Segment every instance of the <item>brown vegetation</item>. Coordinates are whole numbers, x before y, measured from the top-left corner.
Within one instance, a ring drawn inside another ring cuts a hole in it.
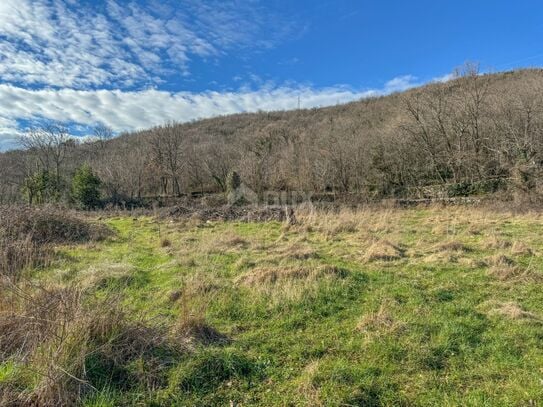
[[[0,212],[0,276],[17,277],[20,272],[28,268],[47,265],[52,259],[52,245],[78,243],[101,240],[113,234],[106,226],[91,223],[79,217],[62,210],[49,207],[36,208],[24,207],[1,207]]]
[[[141,359],[150,362],[158,356],[156,351],[175,353],[183,351],[182,346],[172,340],[164,328],[128,318],[115,300],[97,300],[85,297],[82,291],[75,288],[35,287],[24,285],[2,287],[2,301],[0,305],[0,358],[4,361],[9,359],[18,363],[26,374],[37,377],[30,393],[18,393],[5,382],[0,389],[3,403],[34,404],[46,406],[73,405],[79,402],[84,394],[94,388],[100,378],[93,376],[101,373],[100,369],[109,369],[120,373],[129,362]],[[151,368],[149,363],[145,375],[137,378],[127,371],[116,378],[118,386],[129,386],[132,380],[144,381],[148,386],[156,386],[161,377],[160,372]],[[98,364],[102,367],[96,371]]]
[[[405,250],[399,246],[385,240],[381,240],[375,242],[365,251],[363,256],[363,260],[367,262],[380,261],[391,261],[398,260],[405,256]]]

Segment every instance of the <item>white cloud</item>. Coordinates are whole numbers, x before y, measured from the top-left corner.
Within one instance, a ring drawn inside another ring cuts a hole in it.
[[[0,75],[3,82],[39,86],[68,87],[82,89],[99,86],[120,87],[160,83],[163,76],[176,74],[188,75],[190,61],[195,58],[217,57],[236,47],[256,46],[260,47],[269,46],[274,37],[285,29],[278,29],[276,33],[264,35],[263,25],[271,21],[263,20],[256,3],[233,1],[212,1],[204,3],[196,0],[168,1],[160,2],[154,0],[141,5],[133,1],[103,0],[92,5],[66,0],[1,0],[0,5]],[[256,36],[264,38],[257,40]]]
[[[0,149],[13,147],[13,135],[20,132],[15,120],[27,120],[46,119],[81,125],[91,126],[100,122],[112,127],[116,131],[127,131],[147,128],[169,121],[178,121],[182,122],[232,113],[281,110],[293,109],[297,107],[299,96],[302,108],[333,105],[352,101],[367,97],[386,94],[412,86],[412,77],[400,77],[387,82],[382,89],[358,91],[343,87],[316,89],[309,87],[264,87],[258,90],[241,90],[237,92],[206,92],[202,93],[180,92],[175,93],[150,89],[142,91],[101,90],[91,91],[67,89],[56,90],[52,89],[30,90],[7,84],[0,84],[0,98],[3,102],[0,106]]]
[[[399,92],[407,90],[418,85],[416,76],[410,75],[403,75],[405,76],[400,76],[392,79],[385,84],[385,92],[388,93]]]
[[[449,73],[435,78],[431,81],[433,82],[442,83],[445,83],[458,77],[457,76],[455,73]]]

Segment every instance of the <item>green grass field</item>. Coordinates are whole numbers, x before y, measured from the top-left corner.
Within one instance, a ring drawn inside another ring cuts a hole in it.
[[[192,341],[183,354],[157,356],[162,380],[152,386],[120,387],[103,367],[105,380],[84,398],[84,405],[269,406],[493,406],[538,405],[543,399],[543,259],[543,217],[538,214],[514,215],[473,208],[433,208],[397,210],[378,209],[353,212],[298,214],[298,224],[177,221],[122,217],[103,220],[117,235],[103,242],[57,248],[58,259],[50,266],[32,274],[35,280],[48,285],[77,285],[95,297],[120,296],[124,311],[173,329],[189,317],[203,320],[212,330],[207,341]],[[21,370],[13,361],[0,364],[0,382],[17,381]],[[126,369],[146,371],[146,366],[135,361]]]

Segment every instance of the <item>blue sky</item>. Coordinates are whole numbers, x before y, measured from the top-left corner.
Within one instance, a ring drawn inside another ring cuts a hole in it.
[[[12,148],[28,124],[36,120],[47,119],[65,122],[75,134],[86,135],[96,123],[106,124],[118,132],[145,128],[171,120],[182,121],[236,112],[295,108],[299,96],[303,107],[324,106],[402,90],[434,80],[443,80],[456,67],[467,61],[478,61],[484,71],[498,71],[543,64],[543,3],[531,0],[517,1],[365,1],[343,0],[330,1],[262,0],[1,0],[0,8],[0,149]]]

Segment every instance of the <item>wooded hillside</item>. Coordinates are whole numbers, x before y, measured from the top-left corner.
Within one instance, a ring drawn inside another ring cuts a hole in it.
[[[431,84],[405,92],[332,107],[306,110],[232,115],[182,124],[170,124],[109,139],[109,129],[98,128],[99,141],[79,144],[70,140],[65,129],[53,125],[31,131],[25,144],[30,149],[0,154],[0,203],[28,200],[41,201],[69,199],[71,181],[77,168],[86,163],[101,180],[102,198],[112,202],[161,195],[173,196],[195,191],[212,192],[225,191],[228,173],[236,171],[247,186],[261,196],[266,191],[355,192],[369,199],[392,197],[455,196],[503,191],[511,196],[518,193],[536,196],[541,187],[541,175],[543,168],[543,70],[535,69],[484,75],[469,67],[451,82]]]

